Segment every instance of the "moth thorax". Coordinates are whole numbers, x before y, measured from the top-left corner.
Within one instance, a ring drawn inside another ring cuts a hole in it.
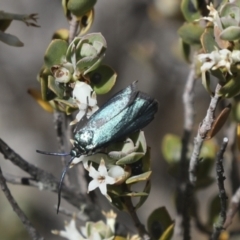
[[[80,149],[85,150],[85,146],[86,147],[92,144],[93,136],[94,134],[92,130],[80,130],[77,134],[76,132],[75,139],[75,145],[74,143],[75,147],[76,147]]]

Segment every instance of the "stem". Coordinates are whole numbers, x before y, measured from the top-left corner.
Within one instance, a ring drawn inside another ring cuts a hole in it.
[[[223,160],[223,156],[226,149],[228,143],[228,139],[224,137],[223,141],[222,146],[217,156],[216,167],[217,181],[218,183],[219,195],[221,207],[221,209],[217,223],[214,224],[214,231],[212,235],[211,240],[218,240],[221,232],[223,230],[223,226],[226,219],[227,199],[227,197],[224,185],[225,176],[224,175]]]
[[[128,212],[130,215],[133,221],[134,222],[140,236],[143,240],[150,240],[150,237],[148,233],[145,228],[145,227],[140,221],[137,215],[136,210],[133,205],[132,202],[131,197],[124,197],[124,202],[127,208]]]
[[[13,197],[10,191],[7,186],[5,178],[3,176],[1,168],[0,169],[0,185],[2,190],[11,206],[12,206],[13,211],[16,213],[26,229],[31,238],[35,240],[42,240],[44,239],[37,231],[32,225],[28,218],[20,208],[19,206]]]
[[[211,99],[209,107],[207,111],[207,113],[203,121],[199,127],[197,135],[194,140],[194,148],[191,156],[189,168],[189,178],[190,182],[194,187],[197,179],[196,174],[197,167],[199,163],[199,157],[203,142],[206,137],[207,133],[211,130],[212,124],[214,123],[215,117],[215,112],[219,99],[220,101],[220,95],[219,97],[218,93],[221,87],[222,86],[218,84],[215,90],[215,94],[214,95]]]

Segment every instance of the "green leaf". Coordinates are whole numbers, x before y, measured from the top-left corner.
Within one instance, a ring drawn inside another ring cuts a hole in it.
[[[141,181],[145,181],[149,179],[151,175],[152,171],[147,171],[149,172],[145,172],[136,176],[131,177],[127,179],[125,183],[127,184],[131,184],[136,183]]]
[[[63,98],[64,94],[64,91],[51,75],[49,75],[48,78],[48,88],[54,92],[58,98],[61,98],[59,99]]]
[[[204,87],[208,92],[210,95],[213,95],[212,91],[210,87],[211,82],[210,80],[210,76],[209,72],[203,72],[202,75],[202,83]]]
[[[155,209],[150,215],[147,221],[148,230],[153,240],[158,240],[163,234],[173,223],[173,222],[168,212],[165,207],[162,207]]]
[[[91,85],[96,94],[105,94],[111,90],[115,83],[116,82],[117,74],[112,68],[106,65],[102,65],[88,74],[91,82]]]
[[[151,182],[149,181],[147,181],[144,188],[143,192],[147,193],[147,195],[145,196],[141,196],[138,203],[135,205],[135,209],[138,209],[139,208],[144,204],[148,197],[151,189]]]
[[[205,29],[204,33],[201,35],[201,39],[200,39],[205,53],[209,53],[216,50],[217,44],[214,37],[213,28],[208,26]]]
[[[20,47],[24,46],[24,45],[16,36],[2,32],[1,30],[0,33],[0,41],[4,42],[6,44],[11,46]]]
[[[181,44],[181,48],[183,55],[183,56],[186,62],[187,61],[189,63],[190,63],[190,59],[191,47],[190,45],[186,43],[181,39],[181,43],[179,44]]]
[[[195,0],[182,0],[181,3],[181,10],[185,19],[187,20],[185,21],[191,22],[195,20],[200,18],[201,16],[201,15],[197,8],[197,4]]]
[[[54,39],[56,40],[52,40],[45,53],[44,58],[45,65],[50,69],[53,65],[61,65],[66,59],[66,54],[68,46],[68,44],[66,41],[59,39]]]
[[[147,151],[145,155],[140,161],[142,161],[143,167],[142,166],[143,172],[147,172],[147,171],[151,170],[151,165],[150,167],[151,163],[151,158],[150,154],[151,148],[149,147],[147,147]]]
[[[169,163],[177,162],[180,160],[181,150],[181,139],[176,135],[170,134],[166,134],[163,139],[162,142],[162,153],[164,157],[165,160]]]
[[[235,76],[237,77],[233,77],[219,90],[218,95],[226,98],[231,98],[240,94],[240,85],[239,76]]]
[[[69,0],[67,3],[67,9],[72,12],[75,16],[80,17],[82,16],[91,10],[94,6],[97,1],[98,0]]]
[[[220,37],[222,40],[233,41],[240,39],[240,27],[236,26],[231,26],[225,29],[221,32]]]
[[[172,236],[173,236],[174,228],[175,224],[174,223],[168,227],[164,232],[160,238],[159,240],[171,240]]]
[[[211,139],[212,140],[204,141],[203,145],[201,149],[200,156],[200,158],[204,158],[215,159],[217,152],[218,148],[215,140]]]
[[[115,163],[118,165],[122,165],[129,164],[139,161],[144,155],[144,153],[138,152],[133,152],[129,154],[122,158]]]
[[[98,50],[103,50],[107,48],[107,44],[105,39],[101,33],[91,33],[89,34],[88,34],[82,37],[82,41],[83,40],[88,43],[93,44],[95,43],[93,42],[100,42],[102,47]]]
[[[239,7],[235,5],[235,1],[232,3],[223,4],[221,9],[220,14],[221,18],[224,17],[235,19],[238,23],[240,19],[240,16]]]
[[[179,28],[178,33],[180,37],[181,37],[184,42],[190,45],[199,44],[200,46],[200,38],[204,31],[204,27],[203,29],[198,23],[192,22],[194,23],[185,23]]]

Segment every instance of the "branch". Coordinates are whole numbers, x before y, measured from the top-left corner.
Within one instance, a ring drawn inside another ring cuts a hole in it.
[[[64,143],[64,137],[65,139],[64,132],[64,120],[65,114],[63,117],[63,114],[57,111],[54,111],[53,117],[55,130],[56,130],[57,140],[58,145],[60,153],[61,152],[65,152]],[[64,183],[65,181],[66,186],[70,187],[70,181],[69,172],[67,172],[65,176]],[[67,160],[65,156],[61,156],[61,161],[64,169],[67,164]]]
[[[240,182],[240,178],[238,168],[238,156],[237,158],[238,151],[236,148],[236,130],[237,125],[236,122],[234,122],[232,121],[226,132],[228,137],[229,141],[228,145],[230,149],[231,167],[230,175],[231,185],[232,194],[233,194],[237,191],[239,182]]]
[[[39,27],[41,26],[37,25],[38,14],[32,14],[26,15],[10,13],[2,11],[0,11],[0,20],[16,20],[24,22],[27,26]]]
[[[12,207],[13,211],[17,214],[27,231],[31,238],[35,240],[41,240],[45,239],[41,236],[40,235],[32,225],[30,221],[29,221],[27,217],[22,211],[13,197],[10,191],[7,186],[5,178],[3,177],[1,167],[0,170],[0,182],[1,188],[7,199]]]
[[[238,189],[232,197],[231,200],[230,206],[227,212],[225,223],[224,222],[223,228],[225,228],[225,229],[231,225],[233,218],[238,211],[240,202],[240,186]]]
[[[207,134],[211,128],[215,118],[215,112],[217,105],[217,104],[220,99],[220,95],[219,97],[218,93],[220,89],[222,87],[218,84],[215,90],[215,94],[214,95],[211,99],[209,107],[207,111],[207,113],[200,126],[199,127],[197,135],[195,139],[194,140],[194,148],[191,156],[189,168],[189,179],[192,185],[195,185],[197,179],[196,175],[196,171],[199,161],[199,157],[201,149],[203,142],[206,137]]]
[[[227,196],[225,191],[224,182],[225,178],[224,174],[223,161],[223,156],[227,146],[228,142],[228,138],[224,138],[222,144],[221,148],[217,155],[216,168],[217,180],[218,184],[219,194],[221,209],[217,223],[214,224],[214,231],[211,237],[212,240],[218,240],[219,237],[222,230],[223,230],[223,226],[226,218],[227,200]]]
[[[195,69],[194,64],[192,64],[190,70],[185,87],[183,95],[184,117],[184,131],[182,139],[182,145],[180,162],[179,177],[178,175],[179,182],[177,188],[178,201],[177,202],[177,209],[179,213],[182,217],[181,223],[183,230],[183,238],[187,240],[191,239],[190,232],[190,215],[189,211],[190,207],[191,190],[191,186],[189,186],[187,176],[188,163],[187,159],[188,147],[193,126],[194,118],[194,104],[193,106],[194,93],[193,91],[196,80]]]
[[[188,131],[192,131],[194,120],[194,107],[193,103],[194,97],[194,86],[196,81],[196,77],[195,68],[194,64],[192,64],[190,70],[185,87],[183,95],[184,116],[184,130]]]
[[[130,215],[132,219],[135,224],[136,229],[137,228],[139,236],[144,240],[150,240],[150,237],[148,233],[145,228],[145,227],[140,221],[137,215],[136,210],[133,205],[131,197],[124,197],[124,202],[127,208],[127,211]]]
[[[16,153],[0,138],[0,151],[4,156],[5,158],[10,160],[14,164],[29,174],[32,178],[32,180],[36,182],[38,186],[42,190],[46,190],[57,193],[58,189],[59,181],[51,174],[29,163]],[[101,219],[102,215],[100,210],[97,205],[91,204],[87,198],[83,194],[77,193],[74,190],[67,187],[63,184],[62,191],[62,197],[66,200],[71,204],[79,209],[84,209],[84,213],[89,220],[95,221]]]
[[[76,17],[72,14],[71,15],[71,19],[69,21],[69,38],[68,40],[69,44],[71,43],[76,36],[78,31],[79,23],[79,22]]]

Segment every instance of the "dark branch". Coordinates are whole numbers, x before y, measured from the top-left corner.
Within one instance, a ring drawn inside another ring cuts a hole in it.
[[[29,221],[27,217],[20,208],[15,200],[12,195],[10,191],[7,186],[5,178],[3,176],[1,168],[0,169],[0,182],[1,188],[7,199],[12,207],[13,211],[17,214],[27,231],[31,238],[35,240],[42,240],[44,239],[37,231],[32,225],[30,221]]]
[[[193,103],[194,95],[194,86],[196,81],[195,68],[194,64],[192,64],[187,80],[184,91],[183,96],[184,118],[184,131],[182,139],[182,145],[180,162],[179,177],[178,175],[179,182],[177,188],[177,194],[178,198],[177,205],[177,209],[182,219],[181,223],[183,230],[183,239],[191,239],[190,230],[190,209],[191,187],[188,183],[188,161],[187,157],[188,151],[188,147],[193,126],[194,118],[194,107]]]
[[[31,176],[33,181],[35,181],[41,190],[46,190],[57,193],[58,191],[59,181],[51,174],[29,163],[25,160],[13,150],[0,138],[0,151],[4,156],[7,159],[27,173]],[[66,200],[71,204],[79,209],[84,208],[84,213],[89,220],[95,221],[100,219],[102,215],[97,205],[91,204],[87,198],[82,194],[80,194],[73,190],[63,185],[62,190],[62,197]]]
[[[217,155],[216,164],[216,171],[217,179],[219,194],[221,209],[218,220],[217,221],[214,225],[214,231],[211,237],[212,240],[218,240],[221,232],[223,230],[223,226],[226,218],[227,200],[228,199],[225,190],[224,184],[225,176],[224,177],[223,159],[224,153],[226,149],[228,143],[228,139],[224,137],[221,148]]]

